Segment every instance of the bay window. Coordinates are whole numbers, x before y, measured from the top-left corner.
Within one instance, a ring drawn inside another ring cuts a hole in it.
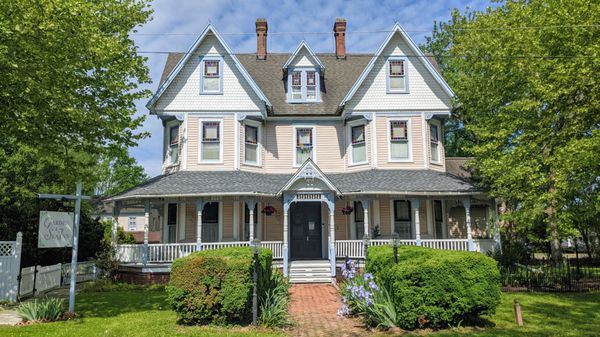
[[[314,156],[314,127],[296,127],[295,130],[295,138],[294,145],[295,143],[294,162],[294,166],[299,166],[303,164],[308,158],[315,159]]]
[[[257,165],[259,164],[259,130],[258,126],[250,125],[246,124],[245,126],[244,139],[245,143],[244,154],[245,162],[246,164]]]
[[[354,164],[366,163],[367,161],[366,137],[365,130],[365,126],[364,124],[350,127],[351,139],[351,163]]]
[[[409,130],[408,132],[409,122],[406,120],[390,120],[389,123],[390,138],[389,141],[389,161],[406,161],[410,160],[410,151]]]
[[[169,128],[169,135],[168,152],[168,156],[169,164],[173,165],[178,163],[179,158],[179,125],[176,125]]]
[[[439,129],[438,125],[434,124],[430,124],[430,144],[431,152],[430,157],[431,161],[435,163],[439,163],[440,159],[440,140]]]
[[[201,121],[201,140],[200,149],[201,155],[200,157],[202,162],[221,162],[222,158],[221,157],[222,152],[221,125],[221,121]]]

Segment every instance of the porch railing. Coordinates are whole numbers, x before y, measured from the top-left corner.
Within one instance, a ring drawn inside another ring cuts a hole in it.
[[[196,243],[172,243],[168,244],[148,244],[148,263],[169,263],[178,258],[186,256],[196,251]],[[144,244],[121,244],[117,246],[117,257],[120,262],[127,263],[142,263],[144,254]],[[240,247],[250,246],[249,242],[245,241],[243,242],[224,242],[202,243],[202,250],[213,250],[221,248]],[[265,241],[260,243],[263,248],[271,249],[274,259],[283,259],[283,241]]]

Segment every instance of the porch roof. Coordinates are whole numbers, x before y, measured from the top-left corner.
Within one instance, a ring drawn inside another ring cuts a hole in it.
[[[167,197],[221,196],[225,195],[250,196],[276,196],[278,192],[291,178],[293,174],[268,174],[240,171],[181,171],[175,173],[157,176],[135,187],[109,198],[108,201],[148,198]],[[457,177],[445,173],[428,170],[368,170],[359,172],[326,174],[327,178],[338,188],[342,195],[373,194],[436,195],[460,195],[479,194],[483,192],[470,183]]]

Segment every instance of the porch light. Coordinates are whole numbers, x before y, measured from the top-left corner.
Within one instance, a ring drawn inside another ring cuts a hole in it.
[[[258,254],[261,247],[261,243],[260,239],[256,238],[253,241],[252,239],[251,245],[253,249],[253,254]]]

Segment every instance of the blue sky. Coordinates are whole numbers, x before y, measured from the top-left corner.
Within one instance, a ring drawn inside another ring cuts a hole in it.
[[[332,29],[335,18],[342,17],[347,19],[347,52],[374,52],[386,37],[387,32],[397,20],[419,44],[432,29],[434,21],[444,21],[448,19],[453,8],[464,10],[467,6],[473,9],[485,9],[491,1],[443,0],[390,1],[363,0],[357,1],[280,0],[276,1],[249,0],[245,1],[219,0],[155,0],[152,5],[154,9],[153,20],[139,29],[133,36],[141,51],[186,51],[209,22],[213,24],[235,53],[255,53],[256,41],[254,21],[258,18],[267,18],[269,27],[268,51],[273,52],[292,52],[303,39],[317,52],[334,52],[334,45]],[[150,176],[161,174],[162,124],[155,116],[148,116],[142,130],[150,132],[151,136],[129,151],[145,169]],[[148,58],[148,64],[153,82],[148,87],[155,92],[167,55],[157,54],[145,54]],[[144,100],[137,103],[139,114],[148,115]]]

